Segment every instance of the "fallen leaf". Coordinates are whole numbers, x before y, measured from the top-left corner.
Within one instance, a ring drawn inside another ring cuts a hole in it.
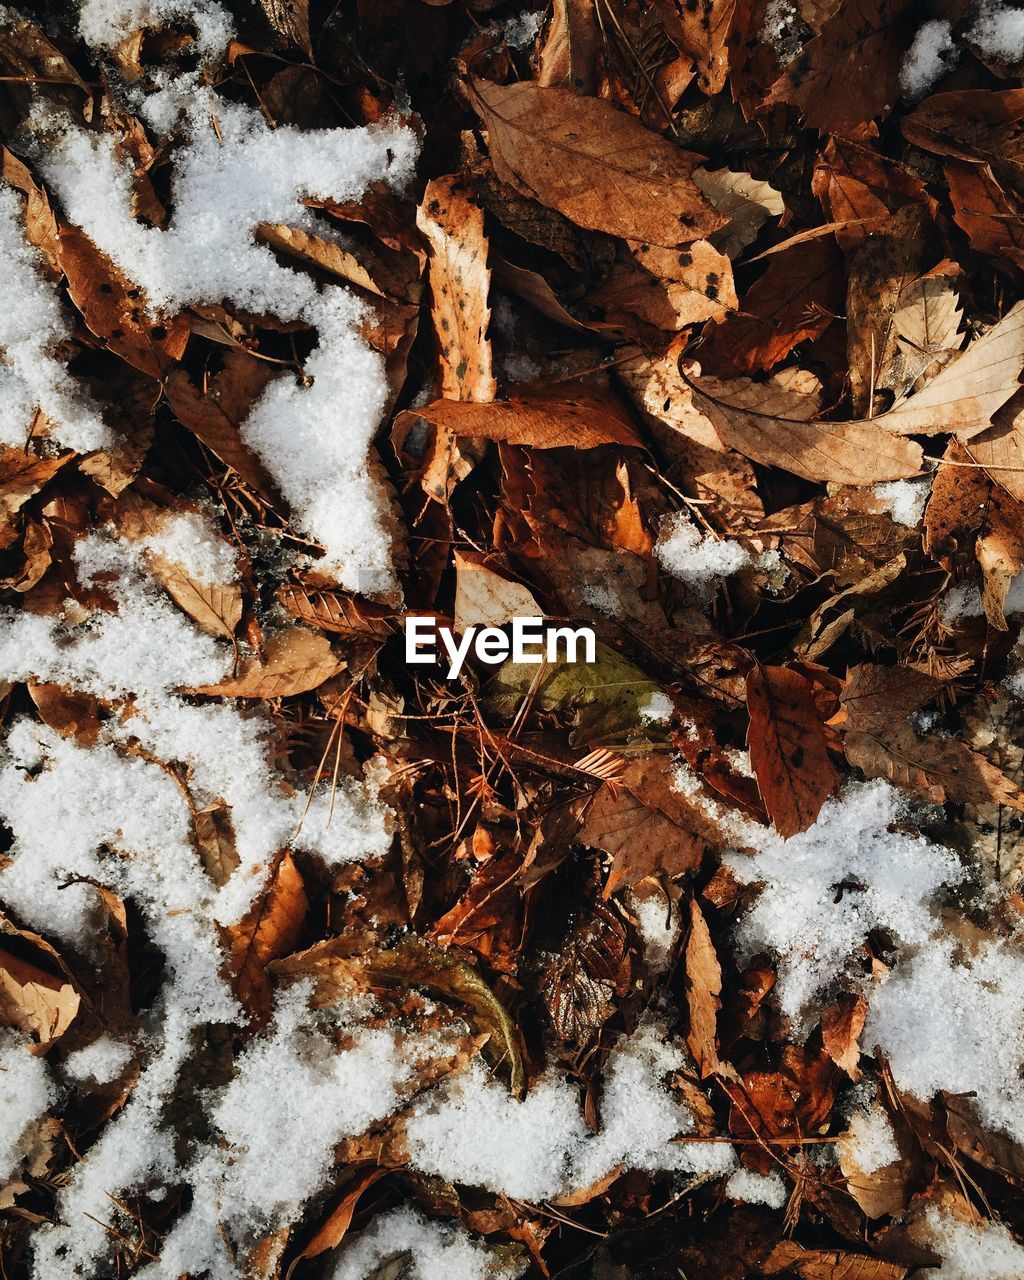
[[[823,1043],[826,1051],[835,1063],[855,1082],[860,1079],[862,1073],[859,1065],[861,1053],[859,1040],[866,1019],[868,1008],[867,1002],[861,993],[842,996],[822,1011],[820,1022]]]
[[[915,28],[912,0],[846,0],[822,26],[820,32],[809,42],[772,89],[768,103],[788,103],[801,109],[807,127],[847,137],[854,128],[888,112],[897,99],[899,76],[903,53],[910,44]]]
[[[309,0],[260,0],[260,4],[267,19],[275,32],[304,51],[308,57],[312,57],[309,15]]]
[[[344,663],[335,655],[327,638],[301,626],[273,633],[267,642],[265,663],[253,658],[245,661],[239,674],[218,684],[195,687],[188,692],[217,696],[269,699],[290,697],[316,688],[343,669]]]
[[[765,181],[755,179],[748,173],[728,169],[712,170],[698,168],[693,171],[693,180],[716,209],[729,220],[727,225],[711,235],[710,240],[715,247],[733,260],[756,238],[767,219],[783,215],[785,207],[781,193]]]
[[[717,1016],[721,1006],[722,972],[706,922],[695,899],[690,900],[690,927],[685,950],[685,987],[690,1020],[686,1039],[688,1048],[703,1079],[720,1069],[717,1042]]]
[[[553,0],[551,18],[537,54],[537,84],[543,87],[566,88],[583,95],[592,95],[595,88],[595,65],[601,45],[601,35],[596,12],[588,0]]]
[[[720,93],[725,84],[729,66],[729,42],[736,0],[697,0],[694,4],[679,4],[677,12],[680,47],[683,53],[693,58],[697,71],[697,84],[703,94],[710,96]]]
[[[779,1243],[768,1258],[760,1265],[764,1275],[775,1275],[785,1272],[793,1272],[803,1280],[904,1280],[908,1269],[898,1264],[886,1262],[872,1256],[850,1252],[808,1249],[794,1241],[787,1240]]]
[[[261,1022],[270,1016],[273,990],[266,969],[270,962],[286,955],[295,949],[300,938],[308,907],[308,901],[302,878],[288,852],[277,860],[268,883],[246,916],[237,924],[223,929],[235,991],[244,1007]]]
[[[337,1247],[343,1240],[351,1225],[359,1199],[367,1189],[391,1171],[386,1168],[371,1166],[359,1171],[301,1251],[295,1256],[286,1274],[286,1280],[290,1280],[292,1273],[300,1261],[318,1256],[326,1251]]]
[[[394,633],[398,625],[398,615],[393,608],[337,591],[324,590],[302,583],[285,583],[278,589],[277,598],[286,610],[308,626],[350,638],[366,638],[385,641]]]
[[[838,785],[838,776],[832,763],[810,683],[804,676],[788,668],[755,665],[746,681],[747,705],[750,718],[747,738],[750,760],[762,799],[775,827],[786,838],[812,825],[825,801]]]
[[[543,449],[560,448],[588,449],[610,444],[641,448],[642,443],[620,402],[610,394],[584,385],[551,383],[544,386],[522,385],[517,393],[506,400],[482,404],[442,399],[402,414],[396,420],[396,447],[400,447],[417,417],[444,428],[456,436],[486,439]]]
[[[632,117],[595,98],[583,98],[570,91],[522,82],[504,86],[476,79],[470,85],[471,100],[486,126],[491,158],[499,177],[548,204],[579,225],[635,241],[669,248],[708,236],[727,222],[705,199],[691,178],[700,159],[653,134]]]
[[[455,629],[464,635],[470,626],[504,626],[515,618],[541,617],[545,614],[529,589],[496,573],[478,558],[456,551],[454,558],[456,573],[456,592],[454,610]]]
[[[241,619],[243,606],[241,586],[237,582],[224,584],[204,582],[191,576],[182,565],[162,555],[151,554],[148,559],[153,576],[183,611],[203,630],[210,634],[231,640]]]

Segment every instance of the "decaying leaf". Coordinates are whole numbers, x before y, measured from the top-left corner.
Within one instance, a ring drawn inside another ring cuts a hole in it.
[[[339,672],[344,664],[334,653],[328,639],[303,627],[295,627],[274,633],[267,642],[265,662],[255,658],[245,661],[239,674],[219,684],[194,688],[193,692],[216,696],[269,699],[289,697],[314,689]]]

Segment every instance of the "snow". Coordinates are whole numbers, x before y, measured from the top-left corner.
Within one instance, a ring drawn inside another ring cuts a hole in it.
[[[736,942],[744,958],[766,949],[779,957],[778,997],[784,1014],[796,1020],[830,982],[845,972],[853,972],[856,955],[872,930],[881,929],[908,948],[927,941],[934,927],[931,905],[942,888],[957,884],[965,874],[954,852],[892,826],[904,817],[905,803],[893,787],[881,780],[848,786],[842,796],[826,801],[814,826],[786,840],[769,829],[749,825],[749,837],[756,842],[756,857],[732,853],[723,859],[742,883],[762,883],[761,893],[737,926]]]
[[[662,1084],[663,1077],[687,1064],[684,1050],[665,1041],[658,1029],[646,1025],[615,1047],[606,1069],[600,1107],[601,1127],[596,1135],[587,1129],[576,1090],[552,1071],[542,1076],[522,1101],[513,1099],[504,1085],[491,1079],[479,1062],[454,1077],[444,1087],[418,1102],[411,1112],[406,1131],[412,1165],[427,1173],[529,1201],[539,1201],[591,1186],[619,1165],[650,1171],[726,1172],[735,1160],[730,1144],[706,1142],[672,1143],[674,1136],[693,1133],[693,1116]]]
[[[730,539],[720,539],[700,532],[688,519],[685,513],[678,513],[663,520],[654,551],[663,568],[686,584],[701,590],[709,589],[718,578],[731,575],[751,563],[750,553],[740,543]]]
[[[503,27],[505,39],[510,48],[517,50],[521,50],[529,46],[536,38],[544,23],[546,14],[543,8],[536,11],[527,10],[505,20]]]
[[[988,3],[980,6],[981,11],[975,22],[968,30],[967,35],[983,54],[1012,63],[1024,60],[1024,9],[1011,7],[998,3]]]
[[[674,704],[670,696],[662,691],[654,691],[645,698],[638,706],[638,711],[642,722],[649,724],[667,724],[670,720],[674,710]]]
[[[973,1224],[956,1218],[933,1205],[928,1208],[924,1220],[928,1233],[928,1245],[943,1257],[941,1268],[925,1273],[937,1280],[1017,1280],[1024,1272],[1024,1251],[1002,1223],[992,1220]]]
[[[185,20],[195,28],[199,56],[206,58],[213,56],[222,50],[234,34],[233,24],[226,10],[212,0],[82,0],[79,18],[79,35],[94,48],[112,48],[138,29],[157,29]]]
[[[879,484],[872,489],[872,494],[884,504],[895,522],[911,528],[917,528],[923,519],[924,511],[930,492],[930,480],[926,478],[917,481],[901,480]]]
[[[959,51],[953,42],[951,23],[945,19],[933,19],[924,23],[918,30],[910,48],[904,56],[900,72],[900,87],[905,98],[915,100],[924,96],[935,82],[952,70],[959,58]]]
[[[980,587],[974,583],[966,582],[953,586],[943,598],[940,611],[942,623],[950,628],[961,620],[985,616]],[[1007,617],[1024,612],[1024,570],[1015,576],[1010,582],[1003,605],[1003,612]]]
[[[788,1197],[786,1186],[781,1174],[776,1170],[766,1175],[758,1174],[744,1168],[740,1167],[729,1178],[725,1187],[725,1193],[733,1199],[752,1204],[762,1204],[774,1209],[781,1209]]]
[[[56,1095],[45,1062],[31,1053],[11,1032],[4,1030],[0,1032],[0,1182],[7,1180],[16,1170],[22,1158],[19,1142],[33,1123],[46,1114]]]
[[[254,241],[253,230],[262,221],[315,230],[314,215],[299,202],[306,195],[355,200],[374,178],[400,183],[411,176],[417,146],[411,131],[392,123],[363,128],[301,131],[287,126],[271,129],[256,110],[195,92],[182,126],[190,144],[175,151],[170,224],[163,230],[137,222],[131,213],[132,171],[110,136],[68,127],[43,167],[72,220],[145,292],[152,312],[174,314],[189,305],[224,301],[246,311],[309,324],[317,330],[319,342],[306,361],[301,382],[285,374],[268,386],[241,427],[243,439],[269,468],[301,527],[327,551],[318,566],[349,590],[387,590],[395,585],[381,497],[367,472],[367,455],[388,394],[383,362],[359,334],[365,307],[346,287],[328,284],[321,291],[307,274],[281,266],[270,249]]]
[[[143,544],[150,553],[161,556],[173,562],[193,581],[209,586],[229,584],[237,579],[237,565],[234,550],[216,528],[209,517],[195,512],[168,512],[158,531],[143,540]]]
[[[377,1217],[369,1228],[345,1246],[329,1280],[364,1280],[379,1273],[377,1267],[399,1255],[409,1255],[407,1268],[400,1273],[409,1280],[513,1280],[525,1270],[526,1263],[519,1265],[501,1263],[495,1251],[474,1239],[458,1226],[430,1221],[408,1206],[403,1206]]]
[[[43,256],[25,239],[23,228],[24,215],[21,197],[6,183],[0,180],[0,255],[4,263],[0,334],[0,443],[23,448],[29,437],[37,408],[49,421],[49,436],[55,443],[84,454],[110,445],[114,436],[104,424],[98,410],[53,352],[56,345],[70,336],[56,289],[39,274]]]
[[[899,963],[873,994],[861,1043],[880,1046],[886,1055],[898,1087],[925,1101],[941,1090],[954,1094],[974,1094],[973,1101],[984,1123],[1008,1133],[1016,1142],[1024,1141],[1024,1112],[1019,1083],[1024,1064],[1024,1011],[1019,994],[1024,987],[1024,957],[998,942],[983,942],[974,954],[959,960],[952,938],[937,936],[912,959]]]
[[[63,1065],[64,1074],[70,1079],[77,1082],[94,1081],[99,1084],[106,1084],[118,1078],[133,1056],[133,1048],[130,1044],[107,1035],[101,1035],[89,1045],[68,1055]]]
[[[866,1110],[857,1112],[851,1117],[847,1133],[842,1140],[842,1145],[849,1153],[860,1172],[868,1175],[901,1159],[890,1117],[884,1107],[876,1101]]]
[[[676,947],[681,931],[681,922],[678,907],[657,890],[642,899],[635,893],[630,896],[629,906],[637,921],[638,932],[644,945],[644,954],[647,965],[655,974],[667,971],[674,957]]]

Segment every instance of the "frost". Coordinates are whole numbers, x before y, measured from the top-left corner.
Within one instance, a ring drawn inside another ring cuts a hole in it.
[[[954,1094],[971,1094],[983,1121],[1024,1142],[1024,1109],[1020,1094],[1020,1076],[1024,1066],[1024,1012],[1019,995],[1024,985],[1024,958],[999,943],[986,942],[962,962],[956,958],[954,941],[938,936],[910,960],[901,962],[872,995],[863,1041],[883,1048],[898,1087],[925,1101],[941,1090]]]
[[[900,87],[905,98],[914,100],[924,96],[935,82],[954,68],[959,58],[959,51],[953,42],[951,23],[945,19],[933,19],[924,23],[918,30],[911,46],[904,57],[900,72]]]
[[[861,1174],[870,1174],[899,1160],[900,1155],[891,1121],[885,1109],[876,1100],[868,1110],[856,1112],[851,1118],[847,1133],[842,1140],[842,1145],[849,1153]]]
[[[738,542],[702,534],[690,523],[685,514],[680,513],[663,521],[655,549],[655,553],[663,568],[686,584],[701,590],[709,589],[717,579],[733,574],[748,565],[751,560],[749,552]]]
[[[523,1273],[526,1265],[501,1264],[495,1251],[476,1241],[458,1226],[432,1222],[411,1208],[404,1206],[377,1217],[369,1227],[344,1248],[329,1280],[365,1280],[369,1276],[381,1274],[380,1264],[408,1255],[408,1267],[400,1273],[409,1280],[512,1280]]]
[[[69,128],[44,166],[70,217],[145,291],[151,308],[172,315],[188,305],[225,301],[249,312],[315,326],[319,342],[304,364],[302,385],[285,375],[270,383],[242,426],[242,437],[271,471],[302,527],[326,548],[320,566],[349,590],[384,590],[395,585],[381,498],[367,472],[367,454],[388,393],[383,363],[359,333],[365,308],[349,290],[333,284],[319,289],[308,275],[281,266],[270,249],[254,241],[253,230],[262,221],[315,230],[314,216],[299,201],[306,195],[355,200],[370,181],[385,176],[398,183],[410,175],[416,150],[412,132],[393,125],[333,130],[270,129],[257,111],[218,98],[205,104],[198,93],[184,124],[190,144],[177,150],[172,185],[173,217],[165,230],[142,224],[132,216],[132,170],[117,156],[113,138]],[[215,106],[218,132],[209,122]]]
[[[503,25],[505,39],[510,48],[521,50],[530,45],[536,38],[544,23],[545,15],[545,9],[532,12],[528,10],[506,19]]]
[[[999,3],[990,3],[983,6],[980,15],[967,33],[969,39],[973,41],[983,54],[1012,63],[1024,60],[1024,9],[1008,7]]]

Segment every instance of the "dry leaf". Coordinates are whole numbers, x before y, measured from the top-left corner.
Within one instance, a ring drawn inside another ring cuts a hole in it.
[[[267,964],[294,951],[300,937],[308,906],[304,883],[290,855],[287,851],[277,861],[269,882],[252,908],[240,922],[224,929],[224,938],[229,951],[229,963],[238,999],[254,1017],[263,1022],[270,1014],[272,991],[267,971]]]
[[[265,663],[253,658],[243,663],[239,674],[216,685],[200,686],[188,691],[214,696],[268,699],[290,697],[316,688],[344,668],[344,663],[335,655],[327,638],[301,626],[273,633],[267,642]]]
[[[729,169],[711,170],[696,168],[692,179],[718,211],[729,220],[728,224],[710,237],[711,243],[733,260],[753,241],[768,218],[781,216],[786,209],[781,194],[767,182],[754,179],[749,173],[733,171]]]
[[[278,589],[277,599],[288,612],[309,626],[349,638],[364,638],[385,641],[393,634],[398,624],[398,616],[393,608],[337,591],[322,590],[302,583],[285,583]]]
[[[838,776],[832,764],[810,681],[793,669],[758,665],[751,670],[746,683],[747,705],[750,718],[747,740],[751,764],[758,783],[758,789],[772,822],[785,838],[812,826],[824,801],[838,786]]]
[[[636,241],[670,248],[706,237],[724,225],[726,220],[707,202],[691,178],[700,159],[653,134],[634,119],[597,98],[581,98],[570,91],[522,82],[504,86],[474,79],[469,95],[487,130],[491,158],[498,176],[551,206],[579,225]]]
[[[867,1016],[868,1004],[861,993],[844,996],[823,1010],[820,1021],[823,1045],[832,1060],[855,1082],[860,1079],[862,1073],[859,1066],[861,1052],[859,1040]]]
[[[690,928],[685,951],[685,986],[689,1020],[687,1044],[702,1079],[720,1069],[717,1045],[717,1016],[721,1006],[722,972],[706,922],[695,899],[690,900]]]
[[[907,1273],[907,1267],[886,1262],[868,1255],[845,1252],[808,1249],[794,1241],[782,1241],[761,1266],[764,1275],[774,1275],[790,1271],[804,1280],[903,1280]]]
[[[454,620],[456,631],[464,634],[470,626],[502,627],[517,617],[542,617],[544,612],[528,588],[500,576],[487,567],[486,563],[468,554],[456,551],[454,558],[456,573],[456,592],[454,610]]]

